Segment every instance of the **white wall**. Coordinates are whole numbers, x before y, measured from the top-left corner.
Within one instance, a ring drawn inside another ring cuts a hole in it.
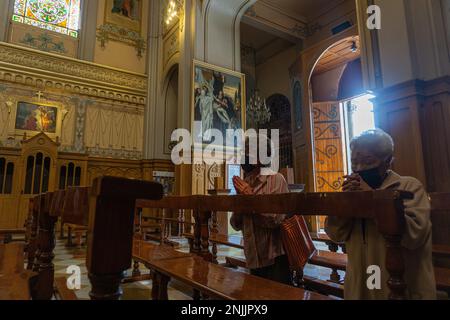
[[[267,98],[275,93],[282,94],[289,98],[292,105],[291,82],[289,72],[290,66],[295,62],[297,55],[295,48],[293,47],[282,52],[263,63],[257,66],[256,70],[257,88],[259,89],[262,96]]]
[[[378,0],[374,2],[381,7],[381,14],[382,28],[379,32],[379,42],[384,86],[387,87],[413,79],[413,68],[410,53],[410,48],[404,6],[404,0]]]
[[[10,21],[9,12],[10,14],[10,2],[12,6],[13,0],[3,0],[1,1],[0,2],[0,41],[5,41],[6,38],[7,40],[7,32]]]
[[[446,23],[448,16],[445,15],[447,0],[442,1],[430,0],[378,0],[374,2],[380,6],[382,28],[378,33],[384,87],[388,87],[414,79],[430,80],[450,74],[449,38]]]
[[[313,98],[313,102],[328,101],[338,101],[339,88],[340,80],[347,64],[345,64],[338,67],[328,71],[312,76],[311,81]]]

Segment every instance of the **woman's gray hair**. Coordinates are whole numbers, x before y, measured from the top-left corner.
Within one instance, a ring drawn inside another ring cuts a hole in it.
[[[369,130],[364,132],[360,135],[352,139],[350,143],[350,148],[352,151],[356,148],[362,147],[371,151],[375,155],[380,158],[385,159],[393,156],[394,148],[394,143],[392,137],[381,129],[375,129],[373,130]]]

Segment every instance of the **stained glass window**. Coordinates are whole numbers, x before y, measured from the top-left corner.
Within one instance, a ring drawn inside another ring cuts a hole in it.
[[[56,32],[68,35],[76,38],[78,37],[80,14],[80,0],[15,0],[13,19],[13,21],[23,23]]]

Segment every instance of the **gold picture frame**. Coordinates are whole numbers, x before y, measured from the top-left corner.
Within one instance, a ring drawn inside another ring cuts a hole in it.
[[[194,60],[192,68],[191,107],[191,127],[194,132],[194,121],[201,121],[203,126],[204,119],[199,105],[203,96],[208,96],[205,100],[209,103],[216,103],[213,113],[212,119],[208,120],[209,124],[208,127],[219,129],[223,134],[226,128],[231,129],[239,129],[246,130],[246,97],[245,74],[221,67],[196,60]],[[202,144],[209,144],[210,142],[202,135]],[[203,95],[202,90],[207,91]],[[221,100],[224,104],[219,104]],[[219,128],[218,124],[222,124]]]
[[[10,121],[10,136],[22,136],[26,135],[29,138],[42,132],[54,140],[61,136],[63,114],[65,110],[61,104],[57,103],[52,103],[37,101],[37,99],[18,99],[15,104],[16,105],[13,111],[12,117],[12,121]]]
[[[110,0],[106,0],[105,9],[105,23],[115,25],[119,27],[134,31],[139,33],[141,32],[142,16],[142,11],[143,7],[142,0],[130,0],[128,1],[131,5],[132,12],[128,12],[126,9],[122,9],[124,1]],[[133,2],[136,7],[133,7]]]

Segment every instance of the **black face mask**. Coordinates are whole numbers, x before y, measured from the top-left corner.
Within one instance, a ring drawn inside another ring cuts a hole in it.
[[[381,176],[379,172],[379,168],[372,168],[374,169],[365,170],[357,172],[355,173],[359,174],[362,179],[373,189],[378,189],[382,184],[385,178],[385,175]]]
[[[256,165],[250,164],[250,159],[248,155],[245,155],[245,163],[243,164],[241,164],[241,166],[245,173],[249,173],[253,171],[256,167]]]

